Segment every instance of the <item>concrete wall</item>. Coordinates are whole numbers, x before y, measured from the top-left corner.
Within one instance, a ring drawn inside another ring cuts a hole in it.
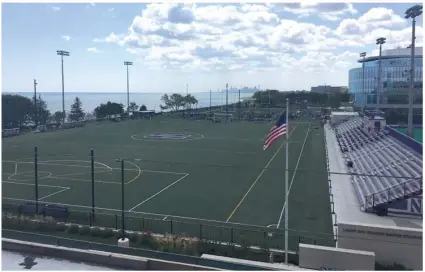
[[[299,244],[299,266],[302,267],[312,269],[317,269],[324,270],[322,269],[345,270],[375,270],[375,254],[372,252],[329,247],[304,244]]]
[[[18,252],[32,253],[37,255],[54,257],[82,262],[98,264],[104,266],[114,267],[122,269],[133,270],[219,270],[201,266],[154,259],[149,259],[141,257],[107,252],[92,250],[83,250],[64,247],[15,240],[3,238],[2,241],[2,248],[8,250]]]
[[[361,250],[371,251],[375,253],[376,261],[382,264],[392,264],[395,262],[403,265],[407,268],[418,270],[422,270],[422,254],[423,250],[422,245],[422,229],[405,228],[374,225],[359,224],[343,222],[338,222],[338,248]]]

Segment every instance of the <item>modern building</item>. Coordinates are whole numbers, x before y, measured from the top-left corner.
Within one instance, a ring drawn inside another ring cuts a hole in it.
[[[311,87],[311,92],[319,93],[323,94],[342,93],[349,91],[347,90],[349,89],[345,86],[334,86],[324,85],[320,85],[316,87]]]
[[[373,56],[358,60],[362,66],[349,70],[349,92],[354,98],[354,102],[356,106],[360,106],[375,107],[378,96],[380,109],[389,108],[408,108],[408,96],[410,88],[411,48],[399,48],[390,50],[383,50],[381,58],[381,88],[378,88],[378,76],[379,56]],[[413,108],[422,108],[422,85],[423,61],[422,59],[423,47],[416,47],[414,63],[415,67],[414,73],[415,91],[414,90]]]

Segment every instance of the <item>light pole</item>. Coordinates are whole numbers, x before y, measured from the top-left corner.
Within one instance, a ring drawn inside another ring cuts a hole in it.
[[[415,42],[415,26],[416,22],[415,18],[423,13],[422,12],[422,5],[416,5],[406,10],[405,15],[406,13],[405,18],[407,19],[412,18],[412,32],[411,55],[411,59],[410,82],[409,99],[408,116],[408,135],[413,138],[414,135],[413,130],[413,107],[414,85],[414,72]]]
[[[363,59],[362,64],[362,93],[363,107],[363,111],[364,113],[365,100],[364,102],[365,94],[365,62],[366,52],[362,52],[361,54],[360,52],[360,57],[364,58]],[[366,100],[367,102],[367,99]]]
[[[376,40],[376,44],[380,45],[379,46],[379,52],[378,71],[378,85],[376,97],[376,111],[379,111],[379,96],[381,92],[381,63],[382,49],[382,45],[385,43],[386,39],[386,38],[381,37]]]
[[[129,70],[128,66],[134,64],[131,62],[126,61],[125,60],[124,65],[126,65],[127,69],[127,114],[129,114]]]
[[[36,105],[37,101],[37,94],[36,87],[37,83],[35,78],[34,81],[34,122],[36,130],[37,128],[37,103]]]
[[[65,56],[69,56],[69,52],[61,50],[57,50],[57,55],[60,55],[61,57],[61,62],[62,80],[62,101],[63,119],[63,123],[65,123],[65,111],[64,94],[64,74],[63,57]]]

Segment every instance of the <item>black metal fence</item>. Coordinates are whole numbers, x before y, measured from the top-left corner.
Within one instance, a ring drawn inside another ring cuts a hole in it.
[[[127,213],[124,217],[126,230],[143,232],[148,231],[158,234],[169,234],[173,235],[197,238],[197,239],[231,244],[237,244],[243,246],[251,246],[268,249],[276,249],[284,250],[285,240],[284,230],[280,229],[245,225],[235,225],[230,223],[220,222],[215,223],[200,221],[186,221],[167,220],[134,216]],[[113,214],[97,212],[94,217],[91,211],[83,211],[69,210],[68,217],[56,220],[68,223],[109,228],[114,229],[121,229],[122,223],[122,218],[120,214]],[[320,234],[310,233],[294,230],[289,230],[288,237],[288,246],[290,251],[298,252],[298,243],[313,244],[331,246],[335,245],[333,234]],[[2,211],[14,214],[21,214],[22,210],[18,204],[3,203]]]

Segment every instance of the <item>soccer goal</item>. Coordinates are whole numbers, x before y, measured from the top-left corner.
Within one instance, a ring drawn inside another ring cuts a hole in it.
[[[219,123],[228,121],[232,121],[233,119],[233,114],[221,113],[214,113],[213,118],[213,122],[215,123]]]

